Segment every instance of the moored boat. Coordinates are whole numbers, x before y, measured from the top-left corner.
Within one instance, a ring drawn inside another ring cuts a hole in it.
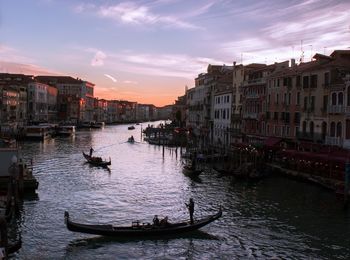
[[[136,128],[134,126],[130,126],[129,125],[128,130],[134,130]]]
[[[173,235],[180,234],[196,230],[216,220],[222,216],[222,212],[221,207],[216,214],[210,215],[204,218],[198,219],[191,224],[190,221],[184,221],[176,223],[168,223],[163,226],[156,226],[148,223],[146,224],[141,224],[137,221],[133,222],[131,226],[114,226],[109,224],[105,225],[101,225],[83,224],[71,221],[69,215],[69,214],[66,210],[65,215],[65,223],[69,231],[78,232],[99,235],[117,237],[138,237],[142,238],[153,237],[161,237],[167,235]]]
[[[56,135],[61,136],[72,136],[75,132],[75,126],[61,126],[57,127],[56,131]]]
[[[83,155],[84,157],[87,161],[89,163],[92,165],[97,166],[106,167],[110,165],[111,165],[111,159],[108,161],[103,161],[101,157],[97,157],[91,156],[87,154],[86,155],[83,151]]]
[[[51,126],[47,125],[35,125],[33,126],[27,126],[26,129],[26,138],[29,139],[41,140],[42,141],[46,139],[51,138],[52,136],[53,131]]]

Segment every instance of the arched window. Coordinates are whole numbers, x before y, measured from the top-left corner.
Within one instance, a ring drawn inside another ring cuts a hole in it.
[[[337,94],[336,93],[332,93],[332,97],[331,101],[332,101],[331,105],[336,105],[337,98]]]
[[[314,134],[314,123],[312,120],[310,123],[310,135],[313,136]]]
[[[326,122],[322,122],[322,127],[321,131],[322,139],[324,140],[326,136],[327,132],[327,123]]]
[[[307,125],[306,121],[303,121],[302,127],[302,131],[304,135],[306,132],[306,125]]]
[[[344,101],[343,103],[343,92],[339,92],[338,95],[338,105],[343,105]]]
[[[336,135],[337,137],[341,137],[342,135],[342,123],[340,122],[337,123]]]
[[[330,135],[331,137],[335,137],[335,122],[331,122],[330,129]]]
[[[350,106],[350,85],[347,89],[347,106]]]

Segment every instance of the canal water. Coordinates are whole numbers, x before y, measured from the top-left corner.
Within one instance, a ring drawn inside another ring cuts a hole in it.
[[[32,157],[34,165],[34,174],[40,182],[37,198],[33,198],[24,202],[19,230],[22,237],[23,247],[13,258],[24,259],[350,259],[350,212],[343,211],[341,201],[336,200],[335,195],[318,187],[288,179],[273,177],[255,183],[235,182],[212,171],[206,171],[197,179],[190,179],[183,174],[179,150],[158,147],[140,141],[141,125],[137,125],[135,130],[129,131],[126,124],[95,130],[78,131],[73,138],[57,138],[44,142],[26,142],[22,144],[23,157],[28,160]],[[64,211],[68,211],[73,221],[88,223],[111,223],[117,225],[129,225],[134,219],[150,223],[155,214],[169,217],[170,222],[189,218],[185,204],[191,196],[195,202],[195,218],[216,212],[220,205],[223,206],[223,217],[193,234],[155,240],[123,240],[70,232],[64,226]],[[95,154],[112,160],[110,170],[88,166],[84,161],[82,151],[88,152],[90,146],[96,150]],[[133,144],[124,142],[133,134],[137,142]]]

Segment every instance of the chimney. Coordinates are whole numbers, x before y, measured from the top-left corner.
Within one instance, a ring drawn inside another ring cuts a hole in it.
[[[291,60],[291,66],[289,67],[294,67],[296,65],[295,60],[293,57]]]

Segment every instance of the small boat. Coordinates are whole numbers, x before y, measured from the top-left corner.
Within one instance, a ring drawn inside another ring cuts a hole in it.
[[[134,143],[135,141],[133,137],[128,138],[128,141],[126,142],[130,143]]]
[[[110,165],[111,165],[111,160],[107,161],[103,161],[101,157],[97,157],[91,156],[87,154],[86,155],[83,151],[83,155],[84,157],[87,161],[89,163],[92,165],[97,166],[106,167]]]
[[[162,236],[169,235],[174,235],[192,231],[196,230],[216,220],[222,216],[222,212],[221,207],[216,214],[208,216],[204,218],[196,220],[190,225],[190,221],[186,221],[175,223],[169,223],[164,226],[157,226],[149,224],[142,224],[138,221],[134,222],[133,221],[131,226],[114,226],[109,224],[105,225],[101,225],[81,224],[70,220],[69,214],[66,210],[65,215],[65,223],[69,231],[78,232],[99,235],[117,237],[125,238],[126,237],[138,237],[142,238]]]
[[[61,126],[57,127],[56,131],[56,135],[61,136],[72,136],[75,132],[75,126]]]
[[[183,168],[183,172],[184,174],[192,177],[196,177],[200,175],[203,171],[202,169],[199,169],[195,167],[192,167],[192,165],[185,165]]]
[[[129,125],[128,130],[134,130],[136,128],[134,126],[130,126]]]

